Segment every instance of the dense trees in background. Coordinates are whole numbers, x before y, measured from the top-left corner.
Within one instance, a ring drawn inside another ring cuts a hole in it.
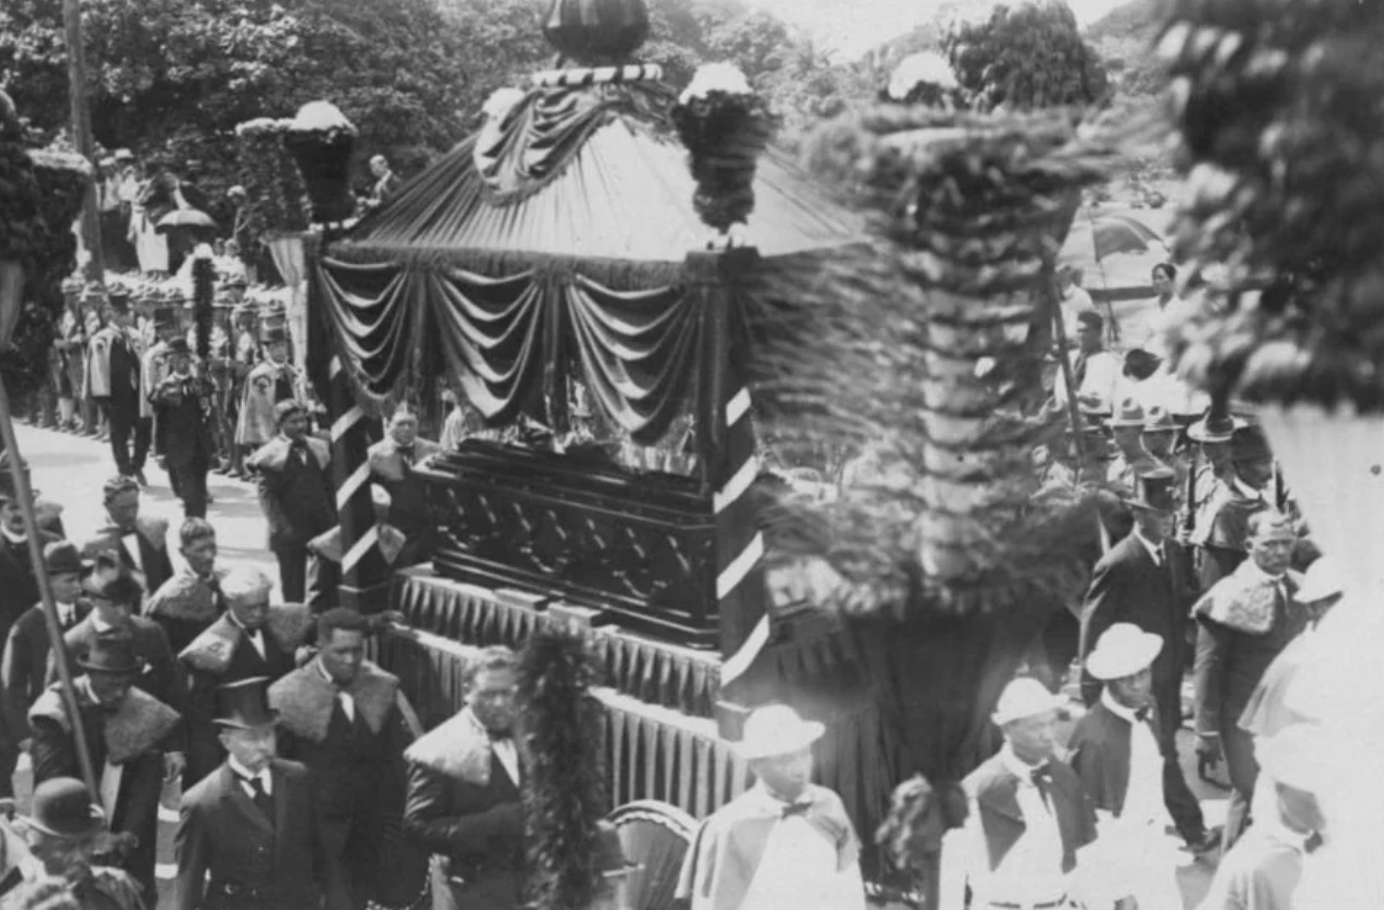
[[[104,149],[131,147],[143,158],[165,156],[217,199],[234,177],[233,128],[249,118],[290,116],[304,102],[329,97],[360,127],[363,152],[384,151],[406,175],[471,131],[482,103],[498,87],[523,84],[531,72],[552,63],[552,51],[540,33],[546,0],[84,0],[90,101],[96,138]],[[947,22],[972,8],[963,2],[944,3],[934,19],[857,60],[837,60],[798,29],[740,0],[648,0],[654,29],[639,57],[664,66],[667,82],[680,87],[703,61],[729,61],[738,65],[785,119],[780,139],[791,147],[813,122],[875,95],[900,59],[916,51],[949,48],[963,85],[988,104],[1099,100],[1105,91],[1105,77],[1095,54],[1078,36],[1072,14],[1057,0],[999,10],[988,20],[952,29]],[[67,78],[60,0],[6,0],[0,4],[0,77],[34,128],[51,136],[65,127]],[[1142,20],[1136,9],[1128,29],[1116,23],[1106,40],[1126,42]]]

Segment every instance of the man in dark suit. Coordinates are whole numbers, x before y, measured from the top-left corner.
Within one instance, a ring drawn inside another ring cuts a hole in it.
[[[34,605],[39,599],[38,583],[33,568],[22,508],[15,489],[10,471],[6,468],[0,475],[0,632],[7,635],[10,628],[22,613]],[[59,539],[55,536],[41,531],[40,549]]]
[[[127,639],[144,669],[136,684],[138,688],[181,713],[184,696],[184,683],[180,666],[175,659],[162,628],[155,622],[134,614],[140,603],[143,592],[135,578],[108,554],[97,555],[92,571],[83,582],[84,592],[92,607],[91,612],[63,636],[70,662],[82,659],[102,637],[117,636]],[[50,654],[48,675],[50,685],[58,680],[55,662]]]
[[[0,755],[0,793],[13,795],[8,789],[18,756],[18,743],[30,736],[27,714],[45,687],[50,644],[43,604],[38,602],[22,615],[10,630],[6,643],[0,677],[3,681],[5,746],[12,737],[16,746]],[[45,562],[61,626],[65,632],[84,619],[91,609],[90,603],[82,596],[81,580],[86,569],[74,544],[64,541],[48,543],[45,549]]]
[[[305,643],[312,619],[302,604],[270,605],[271,581],[256,569],[238,567],[227,574],[222,587],[229,608],[178,655],[188,677],[189,761],[185,782],[189,785],[214,769],[221,761],[220,747],[211,723],[216,703],[215,694],[219,687],[248,678],[266,677],[272,684],[296,668],[295,651]]]
[[[215,454],[211,423],[215,389],[209,379],[191,373],[191,350],[185,338],[174,338],[166,344],[169,374],[151,394],[151,399],[159,408],[160,419],[165,422],[165,429],[161,432],[166,466],[175,491],[184,504],[185,517],[205,518],[207,506],[207,479]]]
[[[1005,736],[1005,745],[962,782],[971,808],[964,827],[949,832],[943,843],[939,908],[964,908],[966,891],[972,894],[970,906],[1065,907],[1073,886],[1078,850],[1096,840],[1095,812],[1074,771],[1053,757],[1057,738],[1057,714],[1062,702],[1035,679],[1019,679],[1010,683],[1002,694],[992,718]],[[1016,867],[1012,857],[1049,857],[1050,865],[1040,868],[1032,859]]]
[[[336,607],[317,618],[318,657],[270,686],[270,703],[280,714],[282,755],[303,762],[312,773],[316,801],[324,836],[326,859],[326,905],[336,910],[359,910],[398,875],[387,859],[400,856],[385,837],[386,821],[401,818],[405,791],[403,752],[411,736],[403,716],[405,702],[396,679],[364,658],[365,618],[350,610]]]
[[[130,477],[118,476],[105,483],[103,493],[109,522],[82,545],[82,557],[91,561],[101,552],[113,552],[124,566],[133,572],[147,593],[156,591],[174,574],[167,546],[167,522],[156,518],[148,518],[140,516],[140,492],[138,484]]]
[[[305,910],[320,906],[323,870],[321,834],[308,771],[302,765],[277,758],[276,717],[267,704],[267,678],[250,678],[223,686],[217,692],[216,726],[228,757],[221,766],[182,796],[175,846],[178,868],[173,906],[178,910]]]
[[[430,503],[430,493],[422,478],[415,473],[414,468],[428,458],[442,451],[440,444],[418,437],[418,417],[407,405],[400,405],[391,415],[385,438],[370,446],[368,454],[372,480],[388,492],[391,502],[388,517],[389,524],[404,534],[406,543],[396,562],[402,568],[430,559],[437,542],[437,525]]]
[[[471,665],[467,708],[418,740],[405,753],[409,771],[408,799],[404,816],[404,832],[415,844],[440,858],[439,876],[433,887],[451,892],[454,906],[485,910],[514,910],[521,906],[521,876],[524,828],[520,792],[522,773],[513,738],[516,657],[507,647],[487,647]]]
[[[1191,602],[1190,571],[1184,548],[1171,539],[1175,517],[1172,471],[1162,470],[1137,478],[1137,494],[1127,502],[1134,514],[1135,528],[1096,564],[1082,616],[1080,654],[1083,665],[1100,637],[1115,623],[1128,623],[1161,638],[1165,646],[1152,665],[1152,684],[1159,729],[1160,748],[1165,756],[1164,792],[1169,810],[1181,836],[1198,852],[1213,849],[1215,838],[1207,832],[1200,805],[1187,784],[1176,758],[1176,734],[1181,724],[1181,684],[1185,655],[1187,605]],[[1100,682],[1083,670],[1082,693],[1087,705],[1094,705],[1102,691]]]
[[[155,894],[155,868],[158,806],[164,782],[180,773],[183,758],[167,748],[181,722],[177,712],[133,686],[144,669],[127,638],[104,635],[78,664],[81,675],[73,682],[89,760],[101,784],[102,805],[113,832],[134,834],[139,842],[121,863],[148,895]],[[73,728],[58,683],[46,690],[31,709],[29,719],[33,732],[32,761],[35,784],[57,777],[81,777],[82,772]]]
[[[185,566],[147,599],[144,614],[163,628],[174,653],[179,654],[224,612],[227,602],[222,588],[226,571],[217,567],[218,546],[215,528],[203,518],[190,518],[185,520],[179,531],[180,551],[185,561]]]
[[[330,475],[330,450],[325,442],[307,436],[307,410],[297,401],[283,401],[276,406],[276,414],[280,435],[263,446],[250,460],[249,465],[256,474],[260,503],[268,525],[268,547],[278,559],[282,595],[286,601],[300,603],[305,599],[308,543],[337,524],[335,494]]]
[[[1295,600],[1302,578],[1290,568],[1297,537],[1290,521],[1278,512],[1258,512],[1248,519],[1249,558],[1212,588],[1197,603],[1193,612],[1199,624],[1194,675],[1196,694],[1196,724],[1199,754],[1212,765],[1225,758],[1232,786],[1223,844],[1228,852],[1249,822],[1250,803],[1259,771],[1254,755],[1253,739],[1238,723],[1265,672],[1284,648],[1306,628],[1310,614]]]

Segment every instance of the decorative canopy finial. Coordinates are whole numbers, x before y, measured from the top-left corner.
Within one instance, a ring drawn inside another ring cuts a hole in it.
[[[645,0],[554,0],[544,26],[544,35],[564,58],[584,66],[626,62],[648,37],[650,26],[649,15]]]

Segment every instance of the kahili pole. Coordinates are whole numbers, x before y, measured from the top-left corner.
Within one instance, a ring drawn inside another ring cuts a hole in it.
[[[63,0],[65,35],[68,53],[69,94],[73,140],[79,154],[90,163],[98,178],[87,184],[81,216],[81,237],[90,257],[87,267],[87,279],[99,282],[104,282],[104,264],[98,198],[99,167],[96,160],[86,92],[86,72],[82,31],[80,0]]]
[[[39,587],[50,648],[61,685],[61,696],[73,730],[79,767],[93,803],[100,805],[100,796],[80,715],[66,648],[40,540],[40,532],[32,498],[32,491],[24,470],[11,415],[9,399],[4,384],[0,382],[0,436],[9,455],[9,466],[25,524],[30,558]]]

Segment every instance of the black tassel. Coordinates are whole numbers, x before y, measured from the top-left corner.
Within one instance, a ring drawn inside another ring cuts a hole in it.
[[[193,303],[195,334],[195,350],[198,357],[204,362],[209,358],[213,317],[214,279],[215,275],[213,259],[209,248],[200,247],[195,254],[193,266]]]

